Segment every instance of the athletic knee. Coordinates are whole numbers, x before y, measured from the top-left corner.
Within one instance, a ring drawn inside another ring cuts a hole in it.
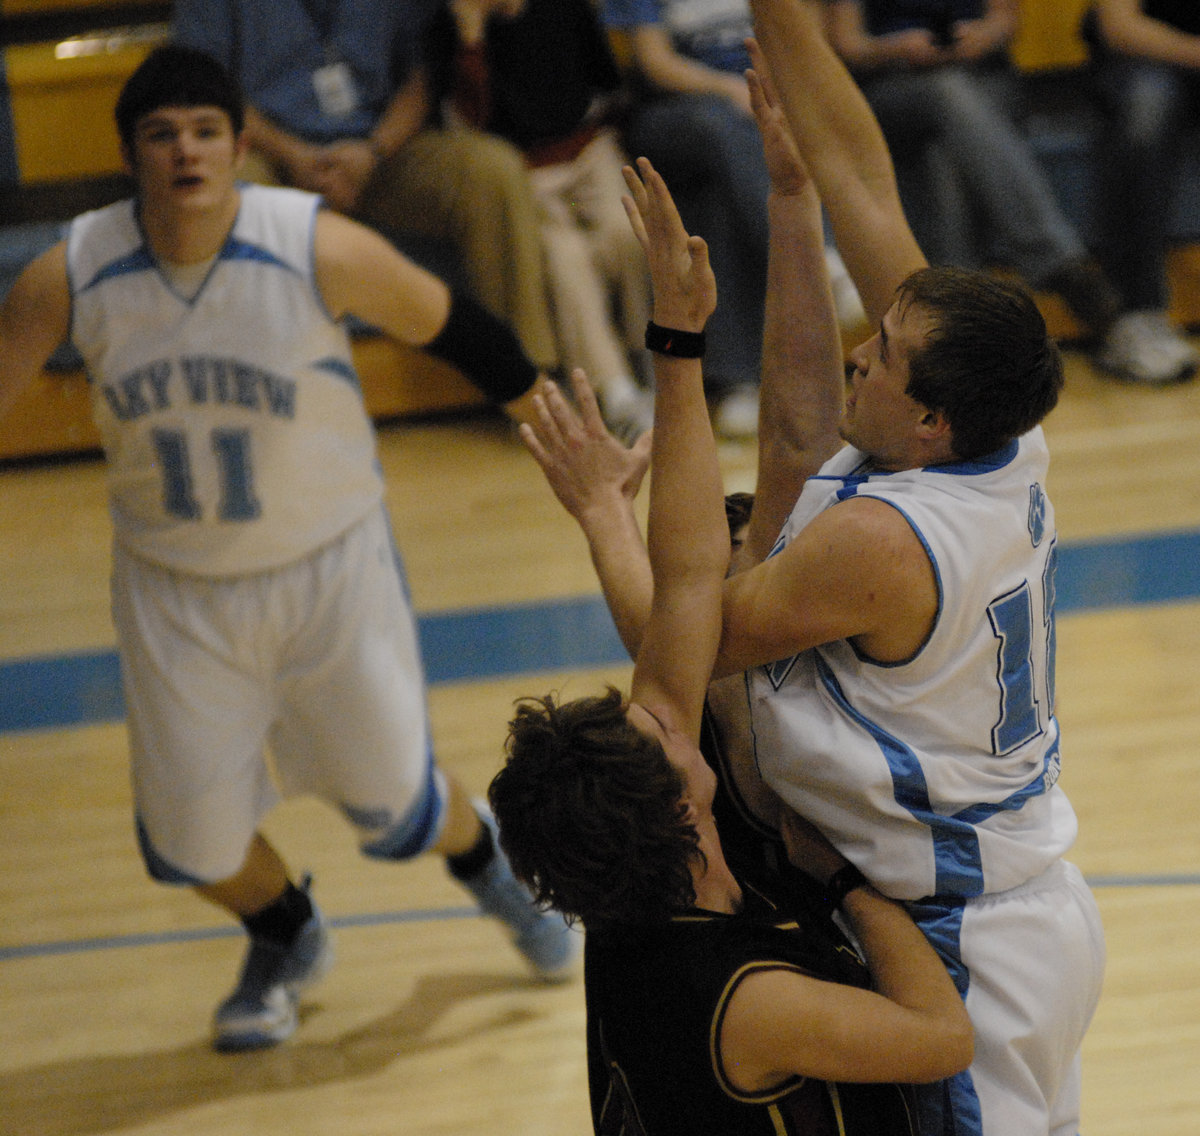
[[[369,858],[392,861],[403,861],[419,856],[435,845],[440,835],[445,817],[447,790],[445,779],[437,769],[431,769],[411,806],[400,820],[365,815],[362,811],[343,804],[343,812],[359,829],[370,833],[361,844],[361,852]]]
[[[139,849],[149,877],[157,882],[174,886],[193,887],[202,885],[205,881],[175,865],[160,854],[153,844],[142,818],[136,817],[136,831]]]

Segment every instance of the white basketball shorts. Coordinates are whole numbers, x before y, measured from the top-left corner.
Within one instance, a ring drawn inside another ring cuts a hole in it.
[[[391,840],[417,807],[435,795],[433,829],[441,826],[440,796],[434,783],[424,682],[415,621],[383,506],[306,559],[268,572],[233,578],[191,577],[114,550],[113,599],[129,725],[134,796],[139,821],[152,851],[183,882],[213,882],[235,875],[261,819],[283,795],[312,794],[339,807],[359,829],[364,843]],[[426,847],[438,834],[421,837]]]

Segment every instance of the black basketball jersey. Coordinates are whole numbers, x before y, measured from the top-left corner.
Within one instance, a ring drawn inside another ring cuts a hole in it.
[[[745,1097],[729,1086],[714,1048],[715,1032],[737,982],[755,968],[783,966],[820,978],[865,987],[871,982],[867,968],[834,920],[823,887],[788,863],[780,835],[760,819],[738,790],[732,764],[746,759],[737,749],[740,708],[737,698],[722,696],[721,711],[730,718],[725,730],[707,705],[699,747],[719,779],[713,809],[727,863],[743,887],[744,907],[736,916],[695,911],[653,928],[612,927],[588,928],[585,949],[589,1082],[594,1127],[598,1136],[758,1136],[834,1136],[912,1136],[916,1131],[909,1087],[893,1085],[842,1085],[796,1078],[771,1092]]]
[[[695,910],[659,926],[590,928],[586,939],[585,980],[593,1120],[597,1136],[783,1136],[913,1136],[915,1129],[909,1089],[900,1086],[836,1084],[795,1076],[773,1090],[752,1094],[741,1093],[729,1083],[716,1046],[721,1019],[740,980],[761,968],[786,968],[835,981],[866,987],[870,979],[865,966],[829,920],[819,923],[746,886],[744,908],[734,916]]]

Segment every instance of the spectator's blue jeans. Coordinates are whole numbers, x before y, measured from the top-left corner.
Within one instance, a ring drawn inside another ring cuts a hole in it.
[[[1200,78],[1169,66],[1122,57],[1110,57],[1098,68],[1098,79],[1109,117],[1098,166],[1098,257],[1132,309],[1164,309],[1168,304],[1165,260],[1168,243],[1168,225],[1182,157],[1181,137],[1187,125],[1200,122]]]
[[[636,107],[625,137],[630,156],[646,156],[663,176],[678,205],[686,228],[706,240],[717,282],[718,305],[708,324],[705,369],[706,385],[716,393],[738,384],[759,382],[769,232],[766,209],[769,181],[755,119],[721,96],[678,94],[653,98]]]
[[[1014,118],[1016,81],[1008,67],[901,69],[860,78],[862,89],[879,120],[896,163],[902,198],[919,242],[931,261],[977,267],[982,256],[990,255],[1014,267],[1031,286],[1041,285],[1068,263],[1086,257],[1086,244],[1063,213],[1045,173]]]

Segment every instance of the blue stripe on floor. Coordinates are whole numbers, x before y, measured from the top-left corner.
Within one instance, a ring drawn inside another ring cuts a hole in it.
[[[519,605],[459,610],[421,616],[419,623],[423,654],[431,685],[613,665],[628,661],[602,598],[596,595]],[[1187,531],[1063,546],[1060,555],[1057,582],[1058,612],[1067,614],[1134,605],[1179,602],[1200,598],[1200,531]],[[56,656],[16,659],[0,664],[0,732],[62,727],[120,720],[124,712],[115,650],[105,649]]]
[[[42,942],[0,947],[0,961],[24,958],[90,953],[95,951],[152,946],[227,938],[241,937],[244,933],[240,924],[217,927]],[[410,923],[423,923],[481,916],[481,911],[476,906],[450,907],[352,915],[328,919],[330,927],[341,928]]]
[[[1200,598],[1200,531],[1186,531],[1153,534],[1121,540],[1099,541],[1065,546],[1061,551],[1057,586],[1058,610],[1063,613],[1135,605],[1184,601]]]
[[[224,925],[214,927],[68,940],[36,942],[0,947],[0,962],[29,958],[39,958],[220,939],[242,937],[243,931],[239,925]],[[335,929],[430,922],[479,917],[482,911],[472,905],[356,914],[330,918],[329,925]],[[1152,876],[1103,876],[1087,877],[1088,885],[1094,889],[1138,887],[1200,887],[1200,875],[1163,874]]]

